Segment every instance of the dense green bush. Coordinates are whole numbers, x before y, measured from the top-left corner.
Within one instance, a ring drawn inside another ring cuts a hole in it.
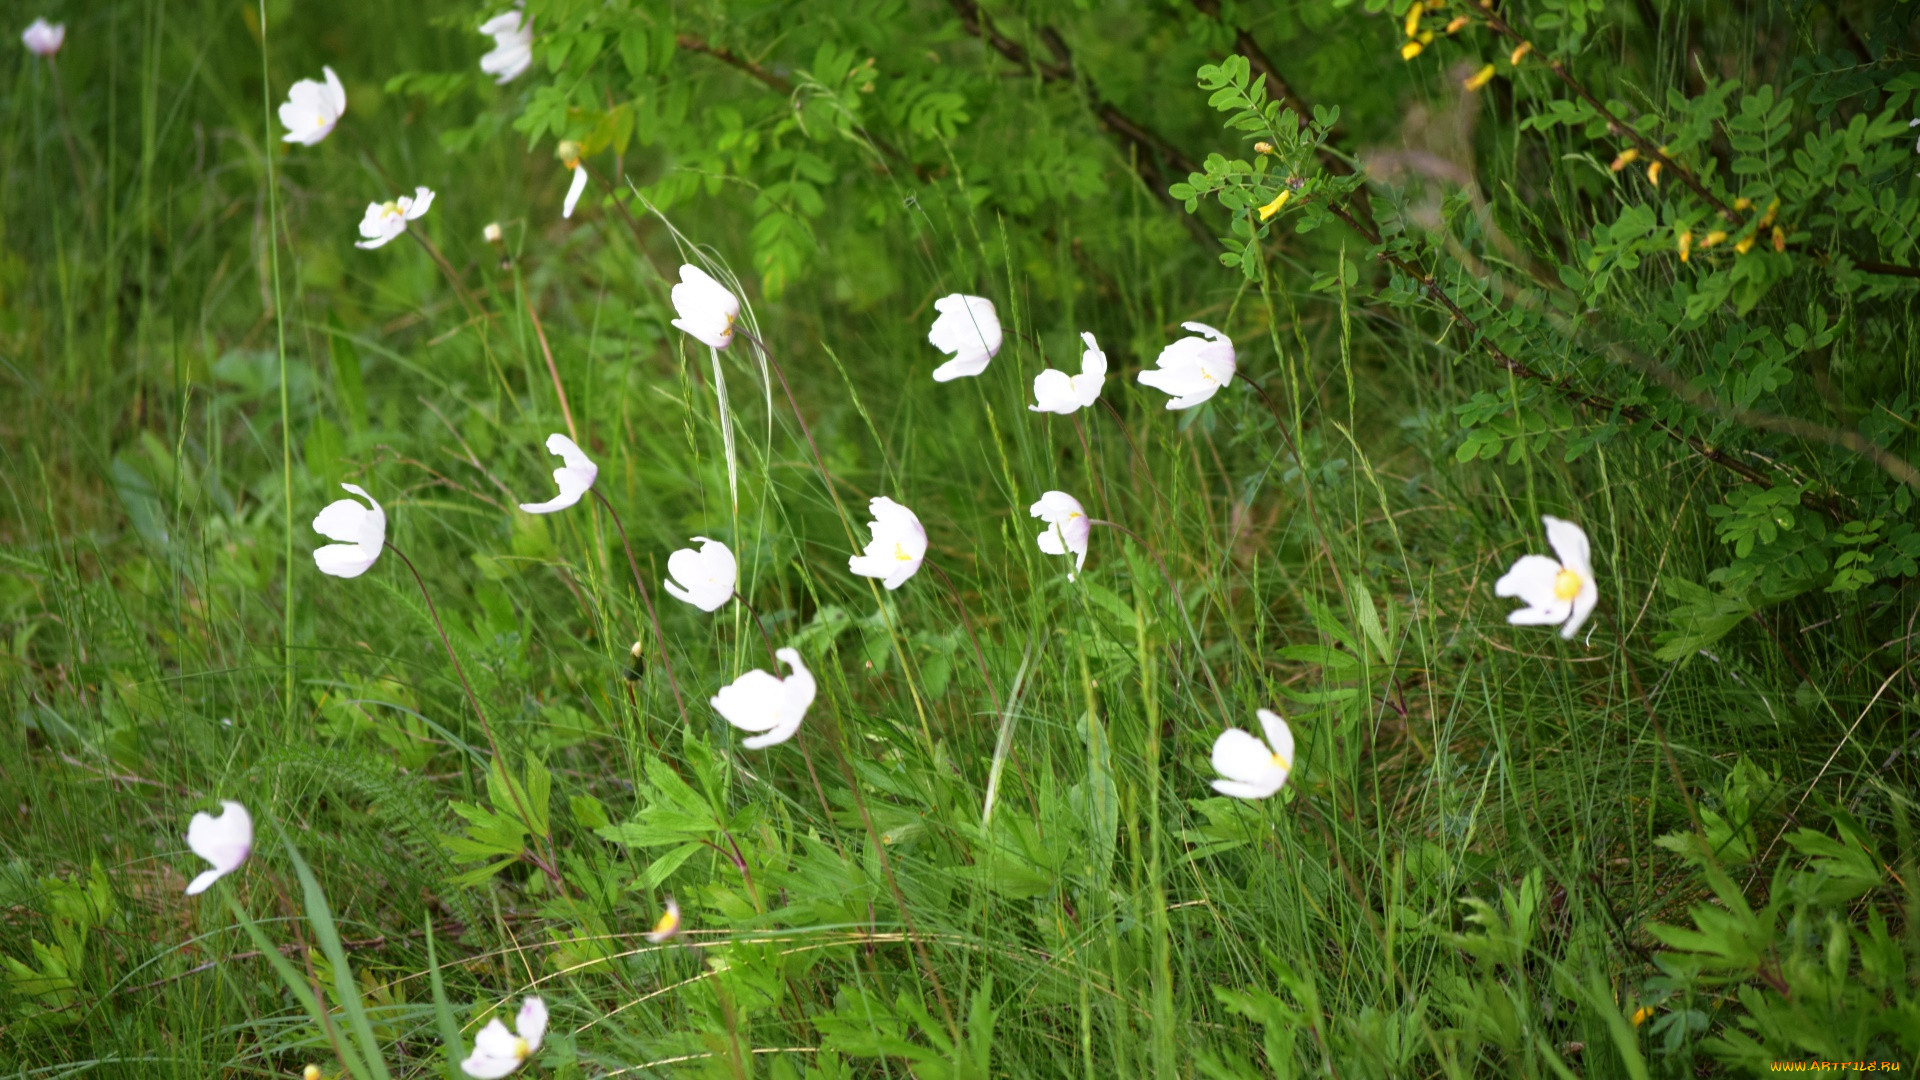
[[[0,561],[3,831],[0,835],[0,1047],[22,1075],[352,1073],[361,1079],[454,1070],[479,1024],[537,992],[555,1021],[531,1068],[557,1075],[1675,1076],[1765,1073],[1773,1061],[1920,1062],[1920,877],[1912,837],[1920,516],[1920,4],[1383,3],[527,0],[533,65],[503,84],[478,68],[491,8],[141,3],[70,6],[56,64],[21,50],[0,108]],[[1594,539],[1601,608],[1572,641],[1507,623],[1492,582],[1537,540],[1543,512],[1578,521]],[[800,650],[821,688],[793,744],[748,751],[705,701],[779,644]],[[1300,741],[1288,786],[1264,803],[1217,796],[1208,748],[1263,707],[1284,711]],[[314,572],[308,523],[345,481],[385,502],[397,555],[352,582]],[[1239,378],[1202,407],[1173,413],[1135,378],[1192,319],[1235,339]],[[929,531],[928,572],[886,593],[845,572],[873,495],[913,505]],[[223,797],[254,808],[260,847],[218,893],[183,901],[186,818]],[[933,300],[956,291],[994,299],[1007,343],[981,378],[934,384]],[[704,262],[745,298],[742,341],[713,354],[672,327],[675,265]],[[700,534],[733,546],[744,603],[707,616],[659,594],[666,554]],[[1036,551],[1029,504],[1050,488],[1076,492],[1100,521],[1081,574]],[[1034,375],[1074,364],[1089,331],[1112,360],[1100,406],[1063,418],[1028,411]],[[340,71],[349,107],[325,142],[287,147],[273,109],[324,64]],[[601,466],[596,501],[550,517],[512,509],[549,491],[548,433],[570,430]],[[363,208],[426,184],[434,208],[385,249],[351,246]],[[687,929],[669,944],[643,939],[671,895]],[[560,216],[577,165],[589,194]]]

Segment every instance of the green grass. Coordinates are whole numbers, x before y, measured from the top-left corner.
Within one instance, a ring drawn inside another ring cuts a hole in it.
[[[1702,582],[1728,559],[1710,514],[1735,480],[1658,435],[1460,464],[1454,408],[1502,381],[1436,322],[1377,305],[1371,265],[1345,290],[1310,287],[1360,242],[1276,245],[1267,289],[1219,266],[1072,104],[1048,113],[1099,173],[1096,193],[969,203],[962,174],[887,179],[917,205],[874,224],[846,190],[812,226],[816,260],[775,298],[758,288],[744,180],[629,220],[596,197],[561,223],[564,169],[504,127],[453,152],[436,137],[523,88],[466,87],[446,106],[383,91],[389,73],[470,70],[483,47],[463,7],[265,10],[150,2],[70,7],[58,74],[23,54],[0,62],[0,630],[0,926],[0,1076],[255,1076],[446,1073],[445,1040],[539,992],[555,1014],[535,1075],[1592,1077],[1741,1073],[1702,1043],[1773,1007],[1820,1045],[1913,1055],[1920,948],[1911,833],[1914,588],[1803,597],[1751,616],[1709,651],[1672,664],[1654,658],[1675,581]],[[704,615],[659,591],[667,554],[698,534],[727,541],[772,642],[802,650],[821,691],[794,742],[750,753],[706,699],[768,653],[744,606]],[[1573,517],[1593,535],[1603,601],[1578,641],[1508,624],[1491,582],[1541,541],[1539,514]],[[498,743],[496,761],[407,568],[390,554],[356,581],[319,575],[309,521],[349,481],[385,504],[391,541],[417,565]],[[668,326],[673,268],[697,252],[735,275],[793,395],[743,346],[722,356],[728,426],[708,352]],[[1189,318],[1222,326],[1276,409],[1238,383],[1192,414],[1133,380]],[[1405,103],[1448,103],[1445,89],[1374,86],[1391,34],[1352,11],[1304,70],[1393,114],[1347,117],[1360,138],[1388,138]],[[511,509],[552,493],[544,436],[566,428],[540,334],[659,611],[656,639],[612,520],[593,500],[544,519]],[[1210,791],[1212,739],[1278,708],[1300,738],[1296,773],[1278,798],[1241,804]],[[1683,979],[1657,926],[1694,926],[1690,905],[1734,909],[1781,905],[1761,956],[1720,983]],[[1200,148],[1222,140],[1187,67],[1149,77],[1123,42],[1093,53],[1125,103]],[[983,378],[934,385],[931,300],[953,290],[994,298],[1008,343]],[[876,494],[913,507],[931,535],[927,569],[893,594],[846,573]],[[187,819],[222,797],[244,800],[260,824],[253,861],[201,898],[185,898]],[[321,147],[284,149],[269,110],[323,62],[341,68],[351,106]],[[1114,363],[1101,406],[1064,419],[1026,410],[1042,362],[1077,370],[1079,330],[1094,330]],[[350,246],[362,207],[424,182],[440,194],[420,228],[449,258],[458,288],[411,237],[369,253]],[[1102,519],[1083,575],[1037,552],[1028,504],[1060,487]],[[546,832],[496,875],[445,839],[527,805]],[[1013,88],[950,153],[991,156],[994,131],[1034,125],[1033,88]],[[1483,139],[1491,179],[1526,184],[1528,145],[1506,123]],[[671,894],[686,912],[686,935],[659,947],[641,938]],[[684,166],[662,150],[633,153],[637,184]],[[1907,967],[1874,984],[1876,931]],[[1869,313],[1912,329],[1911,290]],[[1810,1042],[1759,1035],[1778,1057],[1817,1057]],[[1911,390],[1913,355],[1876,359]],[[480,239],[487,221],[506,227],[508,259]]]

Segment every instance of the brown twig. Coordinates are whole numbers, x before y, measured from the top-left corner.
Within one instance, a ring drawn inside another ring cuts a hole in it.
[[[560,375],[544,329],[534,305],[531,290],[525,288],[524,293],[526,308],[542,352],[571,438],[578,444],[579,436]]]

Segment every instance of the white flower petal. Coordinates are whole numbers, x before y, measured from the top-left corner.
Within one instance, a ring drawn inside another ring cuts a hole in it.
[[[1257,737],[1239,728],[1229,728],[1217,737],[1211,752],[1211,761],[1216,771],[1230,779],[1253,782],[1263,779],[1272,771],[1271,750]]]
[[[1511,611],[1506,620],[1512,625],[1560,625],[1566,622],[1572,610],[1572,605],[1564,601],[1556,601],[1549,605],[1525,607]]]
[[[424,186],[417,186],[411,199],[404,197],[400,200],[405,212],[405,219],[410,220],[416,220],[424,216],[430,208],[435,198],[435,193],[430,189]]]
[[[1571,613],[1562,630],[1563,639],[1572,640],[1579,628],[1591,614],[1597,605],[1598,595],[1597,586],[1591,578],[1585,578],[1582,589],[1572,601]]]
[[[1049,368],[1041,371],[1035,378],[1033,388],[1036,404],[1029,406],[1030,411],[1046,412],[1065,415],[1074,412],[1081,406],[1075,391],[1073,378],[1060,369]],[[943,369],[949,365],[941,365]]]
[[[324,546],[315,550],[314,557],[317,569],[328,575],[348,579],[360,576],[378,560],[378,549],[371,552],[359,545],[336,544]]]
[[[1593,579],[1590,543],[1586,533],[1575,523],[1551,516],[1542,516],[1549,544],[1558,556],[1562,565],[1579,573],[1584,581]]]
[[[1274,711],[1262,708],[1257,711],[1256,715],[1261,724],[1267,744],[1271,751],[1286,763],[1285,768],[1290,774],[1295,762],[1295,751],[1294,736],[1287,722]]]
[[[1211,786],[1218,792],[1231,797],[1250,800],[1258,800],[1268,798],[1278,790],[1278,785],[1271,786],[1265,783],[1251,783],[1224,779],[1213,781]]]
[[[554,498],[542,503],[520,503],[520,508],[525,512],[537,514],[551,513],[576,505],[597,479],[598,467],[572,440],[563,434],[553,433],[546,439],[546,447],[551,454],[561,457],[564,464],[552,474],[560,493]]]
[[[538,996],[530,996],[524,999],[516,1019],[516,1030],[520,1037],[525,1040],[530,1051],[537,1051],[541,1044],[548,1024],[549,1014],[542,998]]]
[[[530,23],[523,23],[521,11],[510,10],[490,19],[481,25],[478,32],[494,37],[496,47],[481,58],[480,65],[484,73],[496,76],[496,84],[504,84],[516,78],[530,66],[532,59],[531,45],[533,37]]]
[[[584,165],[577,164],[571,170],[573,177],[563,204],[563,218],[570,219],[582,195],[586,189],[588,181],[588,174]]]
[[[1518,598],[1532,607],[1541,608],[1553,605],[1556,599],[1554,594],[1555,580],[1563,567],[1554,559],[1537,555],[1526,555],[1517,560],[1506,574],[1495,582],[1495,596],[1506,598]]]

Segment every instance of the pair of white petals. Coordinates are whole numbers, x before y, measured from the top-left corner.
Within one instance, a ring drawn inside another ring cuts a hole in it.
[[[413,196],[400,196],[385,203],[369,203],[359,227],[362,240],[356,242],[357,247],[370,250],[381,247],[406,232],[408,222],[424,217],[431,206],[436,193],[424,186],[417,186]]]
[[[506,84],[525,72],[532,62],[532,33],[530,21],[525,20],[521,11],[514,9],[495,16],[479,26],[479,32],[494,38],[495,48],[482,57],[480,65],[483,72],[494,77],[496,84]]]
[[[1091,332],[1080,334],[1086,347],[1082,357],[1082,373],[1070,377],[1064,370],[1048,368],[1035,377],[1033,388],[1036,404],[1029,406],[1029,410],[1066,415],[1093,405],[1102,391],[1108,368],[1107,358]]]

